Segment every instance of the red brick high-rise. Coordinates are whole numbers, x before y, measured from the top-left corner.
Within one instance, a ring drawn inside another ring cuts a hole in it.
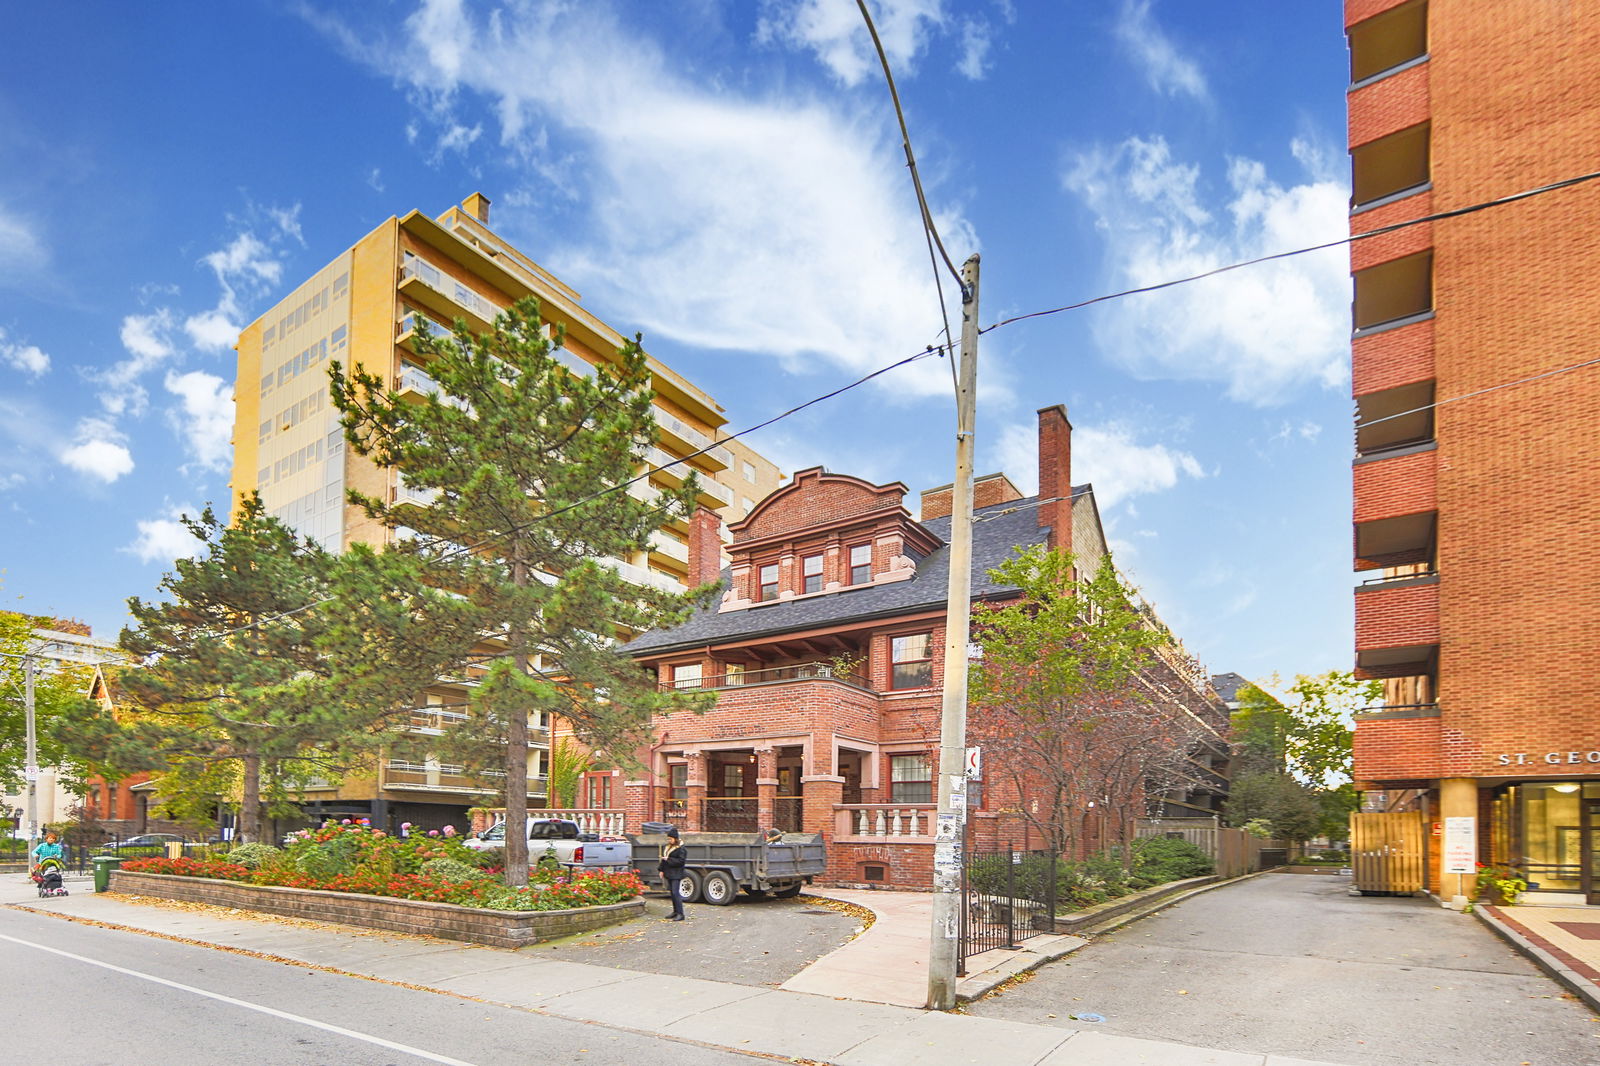
[[[1600,261],[1600,183],[1591,183],[1353,243],[1353,389],[1358,411],[1354,488],[1354,563],[1367,580],[1356,589],[1356,666],[1362,676],[1386,680],[1385,706],[1357,717],[1355,772],[1363,787],[1422,806],[1428,822],[1474,818],[1478,860],[1518,864],[1536,892],[1600,902],[1600,515],[1600,366],[1561,371],[1593,358],[1600,305],[1595,279]],[[1353,178],[1352,234],[1493,199],[1600,169],[1600,5],[1588,0],[1346,0],[1353,78],[1348,98]],[[1445,873],[1441,848],[1432,847],[1429,885],[1445,897],[1472,892],[1471,877]]]

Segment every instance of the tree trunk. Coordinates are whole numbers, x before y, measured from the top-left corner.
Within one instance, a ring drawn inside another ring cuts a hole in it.
[[[528,882],[527,809],[528,732],[526,708],[513,708],[508,713],[505,761],[505,848],[506,868],[504,874],[507,885],[524,887]],[[525,677],[528,673],[529,661],[524,649],[524,632],[520,626],[513,624],[508,628],[508,638],[514,651],[514,662],[519,675]],[[514,553],[511,562],[511,578],[516,587],[525,587],[528,581],[527,567],[522,561],[519,553]]]
[[[258,842],[260,838],[260,789],[261,759],[258,754],[248,753],[242,757],[243,769],[242,793],[237,842],[242,843]]]

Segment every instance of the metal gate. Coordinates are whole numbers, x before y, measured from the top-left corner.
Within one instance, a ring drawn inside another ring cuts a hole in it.
[[[1016,947],[1017,941],[1053,930],[1056,898],[1056,854],[1048,851],[1015,851],[1010,848],[994,852],[963,851],[958,975],[966,974],[965,959],[989,950]]]
[[[1426,888],[1427,852],[1422,811],[1375,813],[1351,813],[1350,818],[1351,861],[1354,886],[1364,894],[1410,895],[1421,892]]]

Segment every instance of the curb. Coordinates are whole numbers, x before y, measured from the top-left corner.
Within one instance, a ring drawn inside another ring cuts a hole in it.
[[[1528,936],[1507,921],[1489,913],[1487,906],[1474,907],[1474,915],[1509,945],[1528,958],[1549,977],[1566,987],[1577,996],[1593,1011],[1600,1014],[1600,990],[1595,983],[1575,970],[1556,954],[1535,944]]]

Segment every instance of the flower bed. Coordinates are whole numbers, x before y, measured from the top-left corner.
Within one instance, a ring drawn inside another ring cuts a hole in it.
[[[190,876],[131,872],[124,868],[110,872],[111,892],[201,903],[302,919],[339,923],[396,932],[437,937],[512,949],[551,939],[586,932],[642,915],[646,906],[642,897],[621,903],[561,910],[505,911],[336,891],[267,886]]]
[[[599,920],[571,918],[550,923],[486,923],[451,917],[436,934],[512,946],[551,936],[594,928],[643,911],[642,884],[634,873],[572,872],[550,862],[531,868],[528,886],[507,886],[497,869],[478,866],[486,857],[467,848],[450,832],[403,838],[393,837],[362,822],[345,821],[299,835],[284,850],[260,843],[241,845],[225,856],[138,859],[124,863],[119,872],[149,881],[113,880],[112,889],[178,898],[400,930],[432,932],[394,906],[376,907],[379,901],[508,915],[525,914],[575,915],[585,911],[605,912]],[[342,906],[325,900],[342,896],[363,902]],[[185,881],[210,886],[204,889],[182,887]]]

